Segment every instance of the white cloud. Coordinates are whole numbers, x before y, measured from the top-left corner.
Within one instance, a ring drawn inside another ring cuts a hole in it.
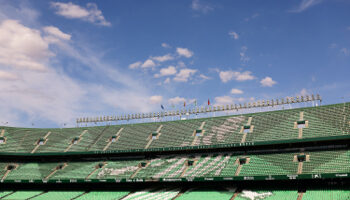
[[[243,91],[235,88],[234,87],[231,91],[231,94],[243,94]]]
[[[33,71],[16,70],[16,73],[21,76],[21,80],[8,82],[0,82],[0,89],[2,92],[0,99],[2,103],[0,106],[1,111],[3,106],[9,108],[15,113],[25,113],[31,119],[50,120],[58,123],[69,122],[74,122],[74,116],[77,116],[77,109],[82,102],[85,91],[83,88],[74,81],[65,75],[56,72],[50,69],[44,73],[40,73]]]
[[[64,33],[56,27],[52,26],[47,26],[42,29],[47,33],[56,37],[60,39],[66,40],[70,40],[71,39],[71,35]]]
[[[300,96],[305,96],[305,95],[309,94],[308,90],[304,88],[298,93],[300,94],[297,94],[297,96],[302,95]]]
[[[169,84],[171,81],[169,77],[167,78],[166,78],[164,82],[165,84]]]
[[[134,63],[133,63],[128,66],[130,69],[135,69],[141,66],[142,64],[143,63],[139,61]]]
[[[156,108],[155,104],[152,104],[149,97],[144,91],[140,91],[135,88],[133,88],[137,90],[128,89],[110,88],[101,86],[92,85],[89,91],[89,95],[96,95],[95,98],[91,96],[90,100],[94,100],[95,102],[91,107],[97,108],[101,107],[107,111],[113,108],[113,110],[123,111],[129,113],[134,112],[136,113],[149,112]],[[93,91],[97,91],[94,94]],[[90,108],[90,110],[94,108]]]
[[[160,104],[162,102],[163,98],[164,97],[157,95],[159,96],[151,96],[150,99],[149,99],[152,104]]]
[[[215,101],[214,106],[220,105],[233,104],[235,99],[233,97],[227,96],[218,96],[220,97],[215,97]]]
[[[200,84],[208,80],[212,79],[212,78],[203,74],[199,74],[198,76],[194,77],[194,81],[193,79],[192,84]]]
[[[168,103],[172,105],[181,104],[182,104],[187,100],[185,98],[177,96],[178,97],[170,98],[168,101]]]
[[[246,99],[241,97],[239,98],[234,98],[230,96],[218,96],[220,97],[215,97],[215,101],[214,106],[222,105],[233,104],[237,102],[242,102],[246,101]]]
[[[176,48],[177,53],[181,56],[183,56],[187,58],[189,58],[193,56],[193,52],[186,48],[182,48],[178,47],[179,48]]]
[[[152,59],[158,61],[159,62],[163,62],[167,61],[172,60],[175,58],[169,54],[165,54],[167,55],[161,56],[151,57]]]
[[[187,82],[189,78],[197,72],[197,70],[195,69],[191,69],[185,68],[187,69],[181,69],[179,73],[174,77],[174,81],[181,82]]]
[[[162,43],[161,46],[164,48],[171,48],[171,46],[170,45],[166,43]]]
[[[258,13],[256,13],[254,14],[249,17],[245,18],[246,23],[247,22],[256,18],[260,16],[260,14]]]
[[[194,11],[198,11],[204,13],[206,13],[212,10],[213,10],[213,6],[212,8],[210,5],[202,3],[198,0],[193,0],[191,6],[191,7]]]
[[[235,31],[230,31],[228,34],[228,35],[236,40],[240,38],[239,37],[238,33],[234,32]]]
[[[97,82],[93,82],[83,86],[87,93],[81,101],[85,100],[92,105],[87,104],[83,104],[84,112],[101,112],[101,109],[108,113],[112,109],[119,113],[122,112],[149,112],[156,108],[149,102],[150,93],[149,85],[134,77],[121,69],[116,68],[115,63],[108,63],[102,62],[103,58],[97,57],[98,53],[94,51],[91,52],[87,51],[80,52],[73,48],[70,49],[64,49],[68,56],[72,56],[78,61],[89,69],[97,78]],[[108,83],[115,85],[111,87]],[[83,44],[79,44],[81,45],[86,46]],[[83,48],[87,49],[88,47]]]
[[[27,122],[32,119],[48,120],[60,123],[69,120],[74,121],[73,117],[76,113],[77,106],[80,105],[80,97],[84,94],[84,90],[75,82],[65,75],[57,72],[49,66],[49,58],[55,56],[49,49],[50,41],[48,41],[41,35],[41,31],[27,27],[14,20],[4,20],[0,25],[0,68],[4,68],[0,72],[0,90],[2,94],[0,96],[0,108],[4,116],[8,115],[4,112],[9,112],[12,120],[11,125],[16,125],[20,119],[19,112],[28,116]],[[9,119],[4,119],[0,115],[0,121]]]
[[[0,80],[16,80],[20,78],[15,74],[11,73],[12,72],[2,71],[0,69]]]
[[[290,12],[295,12],[297,13],[302,12],[313,6],[314,6],[322,2],[322,0],[302,0],[298,7],[294,9],[290,10]]]
[[[227,82],[233,79],[235,72],[233,71],[221,71],[220,73],[219,71],[219,76],[222,82],[226,83]]]
[[[41,15],[39,11],[34,10],[30,3],[21,1],[16,3],[15,3],[9,1],[5,2],[1,2],[0,11],[0,21],[2,21],[8,19],[17,20],[21,22],[23,24],[36,24],[38,19]]]
[[[89,16],[89,11],[82,7],[78,5],[74,4],[70,2],[68,3],[56,2],[52,2],[51,5],[56,8],[57,8],[57,14],[61,15],[68,18],[84,18]]]
[[[183,61],[179,61],[177,65],[178,68],[185,68],[186,66],[186,65]]]
[[[349,56],[350,54],[350,50],[346,48],[343,48],[339,51],[346,56]]]
[[[221,81],[225,83],[231,80],[242,81],[252,80],[256,78],[250,73],[252,72],[248,71],[240,72],[236,71],[232,71],[228,70],[230,71],[220,71],[219,74]]]
[[[118,112],[126,111],[129,112],[148,112],[156,108],[149,102],[150,97],[148,88],[142,83],[123,71],[119,71],[114,64],[110,64],[101,62],[102,58],[95,56],[99,54],[91,49],[85,43],[79,43],[79,49],[72,46],[75,42],[69,43],[64,39],[49,33],[44,29],[34,29],[24,25],[14,20],[2,20],[0,24],[0,105],[1,112],[0,121],[8,121],[10,126],[30,126],[31,122],[40,121],[41,126],[53,126],[52,123],[58,125],[68,122],[68,126],[75,126],[75,117],[91,116],[91,113],[97,113],[103,111],[108,113],[112,108]],[[96,83],[92,80],[84,81],[83,79],[75,80],[71,77],[65,74],[65,70],[61,65],[61,55],[81,65],[88,70],[100,81]],[[47,35],[59,39],[60,43],[50,41],[46,39]],[[104,83],[111,82],[118,86],[112,88]],[[55,55],[52,51],[51,48],[55,48]]]
[[[239,98],[237,98],[236,101],[241,102],[247,101],[246,100],[246,99],[241,97]],[[251,98],[250,97],[250,99],[251,99]]]
[[[79,19],[103,26],[110,26],[111,24],[110,22],[106,21],[106,20],[103,15],[101,10],[98,9],[96,4],[94,3],[88,3],[86,4],[86,8],[80,6],[72,3],[72,2],[65,3],[59,2],[52,2],[51,4],[56,10],[56,14],[60,15],[67,18],[74,19]]]
[[[329,47],[329,48],[333,49],[338,47],[339,46],[335,43],[331,43]]]
[[[153,60],[149,59],[147,59],[142,65],[141,67],[144,68],[152,68],[156,66],[156,65]]]
[[[209,77],[203,74],[200,74],[199,77],[205,80],[210,80],[212,78],[210,77]]]
[[[47,70],[45,64],[50,56],[54,55],[49,49],[49,42],[44,39],[41,35],[39,30],[29,28],[24,26],[17,21],[13,20],[4,20],[0,25],[0,64],[17,68],[29,70],[43,71]]]
[[[314,76],[311,77],[312,82],[315,82],[316,81],[316,77]]]
[[[250,59],[251,58],[246,55],[246,52],[248,49],[246,46],[242,46],[241,49],[240,56],[240,60],[245,63],[249,61]]]
[[[43,30],[46,34],[46,37],[45,35],[44,40],[48,42],[53,44],[54,43],[60,45],[61,45],[65,42],[69,41],[71,39],[71,35],[64,33],[59,29],[57,27],[51,26],[46,26],[48,27],[44,27]]]
[[[266,77],[260,81],[261,85],[264,87],[271,87],[277,83],[276,81],[272,80],[272,78],[270,77]]]
[[[164,76],[168,76],[176,74],[177,71],[175,67],[174,66],[170,66],[166,68],[163,68],[161,69],[159,74],[155,74],[155,76],[156,78]]]

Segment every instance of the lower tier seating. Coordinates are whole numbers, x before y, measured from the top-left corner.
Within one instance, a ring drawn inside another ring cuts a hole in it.
[[[276,200],[297,200],[298,196],[298,192],[294,190],[295,191],[290,190],[286,190],[268,191],[258,191],[244,190],[240,193],[238,193],[237,198],[236,196],[235,200],[248,200],[253,199],[253,200],[257,199]]]
[[[40,180],[44,179],[48,180],[87,179],[124,179],[141,178],[145,179],[156,178],[184,178],[207,177],[257,176],[278,175],[313,174],[332,173],[350,173],[350,150],[323,151],[276,153],[247,154],[241,155],[230,152],[223,153],[209,154],[175,155],[159,156],[155,158],[146,160],[142,159],[131,160],[99,161],[47,163],[42,162],[38,163],[11,163],[1,162],[0,179],[5,180]]]
[[[230,199],[239,200],[346,200],[350,199],[350,190],[342,189],[305,190],[307,191],[299,194],[297,190],[278,190],[274,189],[266,190],[257,190],[245,189],[237,192],[236,187],[232,186],[225,187],[218,186],[214,188],[197,187],[189,188],[173,188],[169,187],[149,188],[136,190],[120,190],[116,189],[112,191],[0,191],[0,199],[15,200],[24,200],[28,199],[39,200],[45,200],[49,199],[56,200],[90,200],[94,199],[103,200],[215,200],[232,200]]]
[[[330,199],[333,200],[346,200],[350,199],[350,190],[307,190],[305,194],[303,196],[303,200],[317,200],[315,199],[322,200]]]

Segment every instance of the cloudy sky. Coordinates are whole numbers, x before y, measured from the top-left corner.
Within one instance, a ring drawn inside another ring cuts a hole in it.
[[[207,104],[208,98],[213,105],[247,102],[254,100],[279,98],[301,94],[320,93],[326,104],[350,101],[350,2],[346,0],[290,0],[286,1],[272,0],[265,1],[253,0],[222,0],[218,1],[200,0],[157,0],[145,1],[141,0],[121,1],[106,0],[102,1],[49,1],[45,0],[21,1],[0,1],[0,125],[36,127],[60,127],[64,123],[74,127],[76,118],[84,116],[117,115],[126,113],[157,112],[161,110],[160,105],[164,105],[165,109],[171,109],[173,105],[181,109],[185,100],[188,106],[196,99],[199,106]]]

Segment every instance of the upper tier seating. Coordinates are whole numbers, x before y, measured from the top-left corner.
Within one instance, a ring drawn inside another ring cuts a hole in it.
[[[6,196],[0,199],[11,200],[23,200],[28,199],[41,194],[44,192],[42,191],[16,191],[18,192],[13,192],[13,193]]]
[[[59,191],[49,191],[30,199],[37,200],[45,200],[50,199],[59,200],[63,200],[72,199],[78,196],[83,194],[85,192],[79,191],[67,191],[63,192]]]
[[[133,150],[137,149],[143,151],[146,149],[180,147],[189,147],[201,145],[210,145],[227,144],[249,142],[264,142],[282,140],[298,140],[308,138],[312,138],[332,136],[346,136],[350,135],[350,103],[339,104],[315,107],[284,110],[249,114],[216,117],[163,122],[118,125],[108,126],[51,129],[0,127],[2,141],[0,148],[0,153],[21,153],[66,152],[101,151],[120,150]],[[299,127],[300,123],[304,127]]]

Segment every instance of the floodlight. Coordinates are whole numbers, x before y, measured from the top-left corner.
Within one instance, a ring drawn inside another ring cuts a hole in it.
[[[318,94],[316,95],[317,97],[316,96],[317,100],[322,101],[322,99],[320,95]]]
[[[280,105],[279,99],[276,99],[275,103],[276,101],[276,105]]]

